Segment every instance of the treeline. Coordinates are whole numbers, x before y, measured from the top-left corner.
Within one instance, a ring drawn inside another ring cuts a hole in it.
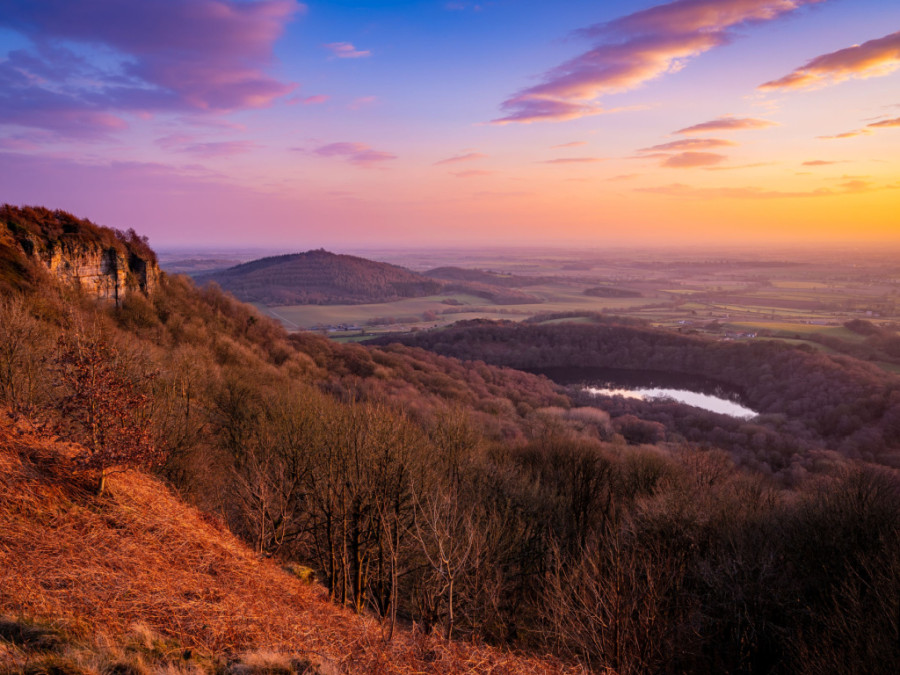
[[[823,445],[846,456],[897,465],[900,446],[900,379],[870,364],[849,357],[828,355],[816,350],[772,341],[727,342],[677,334],[659,329],[607,322],[599,325],[564,324],[540,325],[482,321],[462,322],[447,329],[393,338],[449,356],[526,369],[558,367],[605,367],[659,370],[699,375],[731,385],[743,392],[746,405],[763,414],[757,421],[772,430],[784,431],[804,446]]]

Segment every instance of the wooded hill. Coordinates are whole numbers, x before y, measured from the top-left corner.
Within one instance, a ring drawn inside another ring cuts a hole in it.
[[[321,249],[296,254],[268,257],[241,264],[213,274],[198,276],[198,283],[213,281],[242,301],[268,305],[327,304],[356,304],[390,302],[404,298],[431,295],[440,291],[443,284],[398,266],[349,255],[339,255]]]

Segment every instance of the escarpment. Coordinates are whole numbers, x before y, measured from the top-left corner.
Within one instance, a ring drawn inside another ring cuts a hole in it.
[[[131,230],[124,232],[100,226],[62,211],[53,211],[40,207],[17,207],[6,205],[0,207],[0,287],[20,287],[34,283],[41,274],[48,273],[62,282],[79,286],[88,294],[102,300],[118,303],[130,292],[152,293],[158,282],[160,272],[155,255],[146,240]]]

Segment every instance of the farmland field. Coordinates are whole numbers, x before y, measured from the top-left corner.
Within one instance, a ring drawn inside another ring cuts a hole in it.
[[[791,262],[769,260],[764,252],[630,251],[575,251],[487,250],[475,251],[356,251],[370,259],[397,264],[419,273],[439,267],[459,267],[493,274],[500,285],[513,293],[468,292],[451,284],[444,293],[384,303],[345,305],[316,305],[258,306],[259,310],[279,320],[290,330],[316,330],[338,341],[360,341],[377,334],[435,329],[461,320],[480,319],[503,320],[592,321],[597,313],[628,317],[682,332],[704,333],[723,339],[781,339],[831,353],[845,353],[864,358],[889,370],[900,366],[900,357],[884,353],[883,346],[872,343],[872,330],[878,332],[881,340],[896,338],[900,319],[900,263],[892,252],[820,252],[794,256]],[[855,320],[865,321],[876,327],[865,334],[844,326]]]

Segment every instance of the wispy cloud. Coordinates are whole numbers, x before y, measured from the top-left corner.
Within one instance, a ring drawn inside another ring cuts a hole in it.
[[[709,138],[688,138],[653,146],[639,150],[638,152],[674,152],[703,150],[721,147],[726,147],[739,145],[737,143],[725,139]]]
[[[606,161],[605,158],[591,157],[567,157],[563,158],[557,158],[539,162],[545,164],[553,164],[557,165],[568,164],[574,164],[597,163],[597,162]]]
[[[820,136],[819,139],[828,140],[845,139],[863,135],[869,135],[873,133],[873,130],[877,130],[887,128],[900,128],[900,117],[897,118],[887,119],[867,124],[865,128],[850,131],[828,136]]]
[[[371,56],[371,51],[367,50],[358,50],[352,43],[346,42],[335,42],[322,45],[330,51],[335,57],[343,59],[348,59],[365,58]]]
[[[551,146],[551,149],[562,149],[578,147],[584,146],[588,144],[587,141],[574,141]]]
[[[180,149],[181,151],[204,159],[224,157],[247,153],[259,147],[256,143],[249,141],[225,141],[221,142],[217,142],[195,143],[187,145]]]
[[[679,153],[665,159],[660,165],[667,168],[692,168],[709,166],[718,164],[728,158],[724,155],[715,153],[687,151]]]
[[[821,160],[810,160],[802,162],[802,166],[815,167],[824,166],[828,166],[841,163],[837,161]]]
[[[315,105],[322,104],[326,102],[330,99],[330,96],[321,94],[316,95],[312,95],[304,98],[300,101],[304,105]]]
[[[724,132],[746,130],[761,129],[776,126],[778,124],[769,120],[754,118],[740,118],[727,115],[716,119],[694,125],[678,130],[673,133],[684,135],[699,134],[711,132]]]
[[[452,175],[458,178],[466,178],[481,177],[491,175],[493,175],[497,172],[486,170],[464,170],[466,171],[452,172]]]
[[[374,104],[378,101],[378,97],[370,95],[368,96],[359,97],[350,102],[347,107],[352,110],[359,110]]]
[[[884,37],[816,57],[803,66],[780,78],[760,85],[761,90],[814,88],[838,83],[853,78],[867,78],[884,76],[900,69],[900,30]]]
[[[340,157],[353,164],[365,168],[369,168],[398,158],[395,154],[384,151],[376,150],[365,144],[356,142],[335,142],[318,147],[313,152],[317,155],[324,157]]]
[[[452,2],[448,2],[444,4],[444,9],[448,11],[464,11],[469,10],[477,12],[481,12],[483,8],[481,4],[470,2],[464,2],[454,1]]]
[[[871,128],[885,128],[900,127],[900,117],[897,118],[889,119],[876,122],[866,125]]]
[[[122,113],[140,114],[157,111],[218,112],[265,107],[291,92],[296,85],[278,80],[264,71],[273,61],[272,47],[290,18],[306,8],[294,0],[262,0],[251,3],[234,0],[167,0],[132,0],[126,3],[115,0],[8,0],[0,17],[0,25],[28,37],[34,46],[19,51],[19,57],[0,62],[0,87],[5,93],[0,122],[53,130],[67,136],[103,135],[126,127]],[[78,56],[63,48],[62,44],[79,44]]]
[[[775,162],[757,162],[739,165],[717,166],[704,167],[706,171],[736,171],[773,165]]]
[[[700,199],[721,198],[754,200],[761,199],[782,199],[828,197],[841,195],[862,193],[888,189],[898,189],[893,185],[877,185],[868,181],[860,180],[852,180],[838,184],[836,188],[819,188],[814,190],[800,191],[786,191],[747,186],[739,187],[700,188],[678,183],[652,187],[636,188],[634,191],[683,198]]]
[[[748,24],[773,20],[802,6],[816,3],[823,0],[676,0],[578,31],[577,35],[596,42],[593,48],[545,73],[540,84],[524,89],[500,104],[505,114],[494,123],[562,121],[606,112],[597,100],[603,96],[633,89],[664,74],[679,70],[692,58],[730,41],[734,36],[733,29]]]
[[[862,135],[868,135],[872,133],[869,129],[860,129],[833,135],[816,137],[823,140],[837,140],[850,138]]]
[[[454,156],[438,161],[434,163],[435,166],[459,163],[483,159],[489,156],[485,154],[476,152],[471,152],[460,155]]]

